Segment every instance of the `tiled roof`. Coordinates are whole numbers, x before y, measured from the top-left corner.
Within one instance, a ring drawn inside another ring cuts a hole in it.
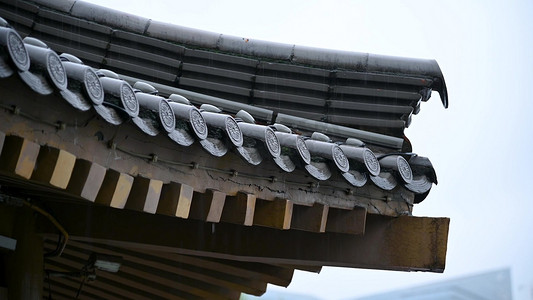
[[[66,101],[76,109],[86,111],[92,109],[109,124],[118,125],[130,119],[144,133],[151,136],[165,134],[179,146],[189,146],[196,141],[213,156],[221,157],[233,148],[246,161],[252,165],[259,165],[264,159],[272,159],[284,172],[291,172],[298,168],[305,169],[309,175],[320,181],[326,181],[335,173],[339,173],[352,187],[363,187],[369,181],[384,190],[392,190],[399,184],[416,194],[426,194],[436,180],[432,168],[418,168],[419,161],[427,166],[429,161],[411,154],[393,151],[402,148],[403,140],[392,136],[304,118],[296,109],[292,115],[244,104],[233,98],[227,100],[210,95],[184,90],[185,86],[179,83],[178,88],[158,83],[152,83],[163,90],[163,96],[151,85],[138,81],[132,87],[128,82],[133,83],[136,79],[130,76],[120,75],[104,69],[95,69],[69,53],[76,53],[90,61],[90,46],[79,43],[73,47],[64,41],[60,44],[56,39],[81,41],[76,37],[68,35],[68,26],[50,26],[47,33],[56,32],[54,38],[44,34],[39,23],[32,24],[31,36],[45,37],[52,47],[32,37],[25,38],[23,42],[16,30],[6,23],[3,29],[5,52],[1,76],[6,77],[17,71],[25,83],[37,93],[45,95],[58,91]],[[278,70],[267,77],[252,75],[258,80],[277,81],[276,90],[282,85],[290,89],[302,86],[308,91],[321,89],[322,84],[301,79],[314,77],[326,80],[327,73],[324,69],[257,61],[263,71]],[[167,44],[175,50],[172,55],[192,51],[200,61],[209,57],[209,65],[220,64],[221,69],[211,69],[219,75],[212,77],[208,76],[197,82],[201,88],[211,85],[219,85],[217,76],[230,76],[236,65],[245,68],[255,65],[249,59],[231,55],[194,50]],[[154,78],[153,70],[148,68],[135,70],[146,55],[137,52],[129,58],[136,60],[123,69],[117,66],[116,71],[123,71],[128,74]],[[57,21],[74,23],[74,17],[61,15],[57,12],[34,6],[38,13],[36,20],[43,23]],[[340,71],[343,78],[362,76],[358,78],[398,77],[398,81],[409,82],[411,77],[396,75]],[[195,80],[183,75],[189,70],[206,70],[213,67],[177,62],[182,79]],[[387,95],[394,103],[404,96],[404,92],[374,88],[371,93]],[[293,96],[286,98],[289,104],[299,108],[312,104],[314,100]],[[88,21],[86,26],[113,36],[120,35],[130,36],[134,33],[120,33]],[[119,57],[127,60],[127,52],[141,51],[130,46],[122,49]],[[380,115],[389,110],[394,111],[396,106],[376,106]],[[6,16],[21,25],[23,14]],[[171,62],[158,58],[153,58],[166,67],[171,67]],[[364,142],[380,146],[374,148],[381,152],[376,155]],[[106,66],[113,67],[111,58],[101,57]],[[188,96],[199,104],[202,100],[207,102],[196,107],[184,96]],[[233,78],[227,86],[236,89],[240,88]],[[354,102],[354,106],[371,108],[373,105]],[[106,54],[112,56],[113,44],[101,44],[112,51]],[[288,79],[278,71],[290,74],[296,79]],[[56,55],[55,48],[66,52],[60,56]],[[146,65],[158,69],[151,59]],[[359,90],[367,88],[349,86],[345,88]],[[156,47],[148,57],[164,47]],[[371,79],[364,81],[363,85],[371,85]],[[238,108],[248,108],[251,113],[241,109],[237,113]],[[79,36],[88,37],[77,29]],[[146,38],[137,34],[134,39]],[[411,65],[405,72],[413,72]],[[324,91],[332,88],[324,85]],[[166,82],[156,75],[155,79]],[[254,114],[261,119],[256,122]],[[397,59],[397,63],[407,64]],[[264,103],[274,103],[272,99]],[[323,133],[333,136],[334,140]],[[91,42],[92,46],[99,44]]]
[[[433,60],[402,58],[361,53],[319,49],[246,39],[172,25],[99,7],[82,1],[37,1],[33,3],[16,4],[16,8],[7,4],[2,7],[2,12],[22,35],[29,34],[46,42],[55,51],[74,54],[93,67],[113,69],[118,73],[233,101],[265,108],[272,111],[272,115],[260,121],[273,122],[276,114],[289,114],[309,119],[380,132],[402,137],[403,129],[411,123],[412,116],[420,111],[420,103],[429,99],[432,90],[438,90],[444,106],[448,105],[447,93],[444,79],[437,63]]]
[[[206,230],[205,222],[221,223],[217,230],[231,237],[234,231],[250,237],[263,229],[247,230],[251,226],[269,227],[288,234],[279,236],[290,241],[294,230],[333,234],[328,239],[354,242],[341,234],[361,236],[365,231],[367,213],[389,216],[410,215],[413,204],[424,200],[437,178],[429,159],[410,152],[410,143],[403,138],[403,131],[435,88],[446,107],[448,102],[443,78],[436,61],[399,58],[316,49],[237,38],[175,26],[117,12],[80,1],[7,1],[0,5],[0,34],[0,88],[6,95],[0,102],[5,122],[0,127],[0,164],[0,182],[46,199],[88,200],[104,206],[125,210],[101,212],[107,217],[112,214],[130,221],[138,211],[148,221],[151,216],[172,216],[188,228]],[[104,253],[122,253],[134,267],[124,276],[104,278],[115,282],[113,288],[97,287],[86,292],[88,296],[137,289],[133,293],[165,296],[165,289],[181,290],[183,296],[235,298],[240,290],[259,295],[263,293],[267,282],[288,285],[293,270],[306,267],[293,264],[288,267],[250,262],[240,264],[231,260],[202,258],[184,268],[181,264],[194,258],[162,253],[150,257],[138,249],[77,241],[67,244],[66,255],[55,261],[47,261],[48,266],[71,268],[92,248]],[[220,285],[231,288],[224,297],[217,289],[217,284],[197,270],[199,266],[220,272],[225,266],[240,269],[240,273]],[[165,263],[171,272],[189,272],[183,287],[174,286],[175,281],[160,281],[161,290],[150,286],[159,279]],[[435,266],[415,265],[400,258],[392,267],[377,260],[373,267],[441,271],[442,255]],[[365,261],[337,261],[340,255],[325,261],[311,255],[310,270],[318,265],[365,266]],[[98,205],[81,208],[78,202],[64,206],[51,200],[50,206],[67,218],[71,210],[102,210]],[[57,132],[25,127],[21,119],[54,127]],[[378,223],[370,220],[369,242],[380,236]],[[241,276],[253,273],[261,279],[243,283]],[[301,253],[288,251],[288,261],[300,261]],[[329,249],[330,244],[309,235],[309,239]],[[26,187],[23,178],[46,185]],[[79,222],[64,219],[75,233]],[[261,249],[251,247],[247,255],[255,257]],[[73,290],[65,280],[58,288]],[[237,246],[232,256],[245,256]],[[206,243],[206,253],[218,245]],[[57,177],[54,165],[63,164]],[[52,241],[46,240],[45,248],[52,248]],[[12,153],[19,155],[17,160],[7,157]]]

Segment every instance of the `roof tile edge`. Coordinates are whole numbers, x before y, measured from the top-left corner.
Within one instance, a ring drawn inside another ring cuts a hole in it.
[[[78,0],[34,0],[31,2],[33,2],[38,5],[50,8],[67,13],[71,12],[72,8],[77,1]]]
[[[121,29],[137,33],[144,34],[146,29],[150,23],[150,19],[108,8],[83,1],[76,1],[72,7],[71,11],[69,13],[73,16],[98,23],[107,25],[117,29]]]
[[[255,57],[259,56],[266,59],[285,61],[289,63],[308,65],[330,69],[341,69],[380,73],[394,73],[404,75],[423,75],[432,78],[434,82],[431,87],[438,92],[444,107],[448,107],[447,89],[442,72],[437,62],[433,59],[408,58],[349,51],[344,51],[313,47],[301,46],[253,39],[221,34],[153,20],[119,11],[83,1],[39,0],[31,0],[42,6],[60,10],[76,17],[156,38],[182,44],[240,55]]]

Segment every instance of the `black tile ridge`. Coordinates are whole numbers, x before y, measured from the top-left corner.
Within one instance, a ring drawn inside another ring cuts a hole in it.
[[[291,127],[303,129],[309,131],[316,131],[325,132],[333,136],[341,138],[356,137],[368,143],[392,149],[400,149],[405,141],[401,138],[370,131],[362,130],[345,126],[323,122],[310,120],[296,116],[284,114],[275,114],[272,110],[224,99],[175,87],[140,79],[122,74],[119,77],[129,83],[132,84],[138,81],[143,81],[153,86],[159,91],[160,95],[165,96],[175,93],[184,96],[196,105],[205,103],[217,106],[230,113],[235,113],[242,109],[245,110],[253,116],[270,124],[280,123]]]
[[[302,46],[244,38],[216,33],[153,20],[78,0],[31,0],[40,6],[58,10],[75,17],[110,26],[116,29],[120,29],[163,40],[188,45],[192,47],[244,57],[259,57],[263,59],[293,64],[331,69],[359,71],[374,73],[379,73],[411,75],[432,78],[432,88],[438,91],[444,106],[448,107],[447,90],[442,72],[437,62],[432,59],[422,59],[380,55],[358,52],[335,50]]]

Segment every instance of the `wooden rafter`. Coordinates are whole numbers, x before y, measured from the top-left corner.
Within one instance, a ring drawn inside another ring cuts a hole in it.
[[[257,226],[251,227],[226,223],[215,224],[156,215],[150,215],[132,211],[111,209],[100,206],[58,202],[49,204],[60,220],[77,239],[162,251],[244,261],[251,261],[275,264],[323,266],[323,265],[409,271],[411,270],[441,272],[444,270],[449,219],[444,218],[402,217],[394,218],[372,215],[367,216],[365,235],[354,235],[334,233],[316,233],[290,230],[285,231]],[[98,223],[87,218],[92,215],[100,216]],[[165,235],[154,235],[153,232],[165,231]],[[299,248],[294,245],[294,241],[298,241]]]
[[[340,208],[350,210],[357,206],[365,208],[371,213],[395,216],[411,212],[414,197],[412,193],[400,187],[392,191],[384,191],[369,184],[355,190],[340,176],[335,175],[325,183],[318,184],[303,171],[298,169],[291,173],[282,172],[273,161],[266,160],[261,163],[261,179],[256,179],[258,167],[247,164],[236,153],[230,152],[222,158],[213,157],[196,143],[188,147],[179,146],[163,135],[154,137],[146,136],[134,126],[128,123],[118,126],[112,126],[94,116],[94,112],[76,112],[62,99],[54,95],[46,96],[35,95],[15,78],[0,80],[0,88],[5,92],[0,102],[3,108],[11,107],[18,112],[13,115],[9,109],[0,109],[0,116],[4,120],[0,125],[0,131],[6,135],[4,144],[12,144],[13,138],[23,142],[14,152],[28,158],[26,162],[37,161],[37,155],[47,153],[38,149],[43,145],[51,153],[63,154],[57,159],[47,159],[61,168],[57,170],[51,169],[47,172],[56,172],[69,184],[68,191],[83,198],[119,208],[125,206],[132,188],[139,188],[143,178],[152,180],[152,184],[163,185],[174,183],[192,188],[193,195],[190,204],[184,194],[176,207],[175,216],[185,218],[189,208],[189,217],[216,221],[221,205],[221,193],[229,197],[236,197],[239,192],[253,195],[259,200],[273,201],[277,199],[285,199],[294,204],[308,206],[318,203],[331,208]],[[20,163],[9,167],[11,172],[27,178],[32,176],[35,164],[24,168]],[[206,215],[205,206],[196,202],[207,190],[216,191],[217,197],[210,200]],[[144,198],[147,210],[153,211],[157,194],[153,194],[151,199]],[[69,168],[58,160],[63,157],[70,157]],[[247,223],[254,221],[250,210]],[[50,184],[41,176],[34,179]],[[195,209],[202,206],[205,210],[199,214]],[[74,169],[70,170],[73,157],[75,160]],[[102,172],[105,168],[106,172],[102,180]],[[13,152],[5,148],[2,152]],[[16,163],[8,156],[11,164]]]

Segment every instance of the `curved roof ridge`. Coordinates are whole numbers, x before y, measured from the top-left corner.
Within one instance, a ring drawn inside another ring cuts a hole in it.
[[[433,59],[409,58],[348,51],[319,48],[252,39],[222,34],[168,23],[150,19],[78,0],[32,0],[38,5],[61,11],[72,16],[112,27],[175,43],[188,45],[196,47],[242,55],[282,61],[289,63],[308,65],[328,69],[342,69],[356,71],[378,73],[384,73],[427,77],[433,80],[431,88],[438,91],[443,105],[448,108],[447,90],[442,72],[437,62]]]

